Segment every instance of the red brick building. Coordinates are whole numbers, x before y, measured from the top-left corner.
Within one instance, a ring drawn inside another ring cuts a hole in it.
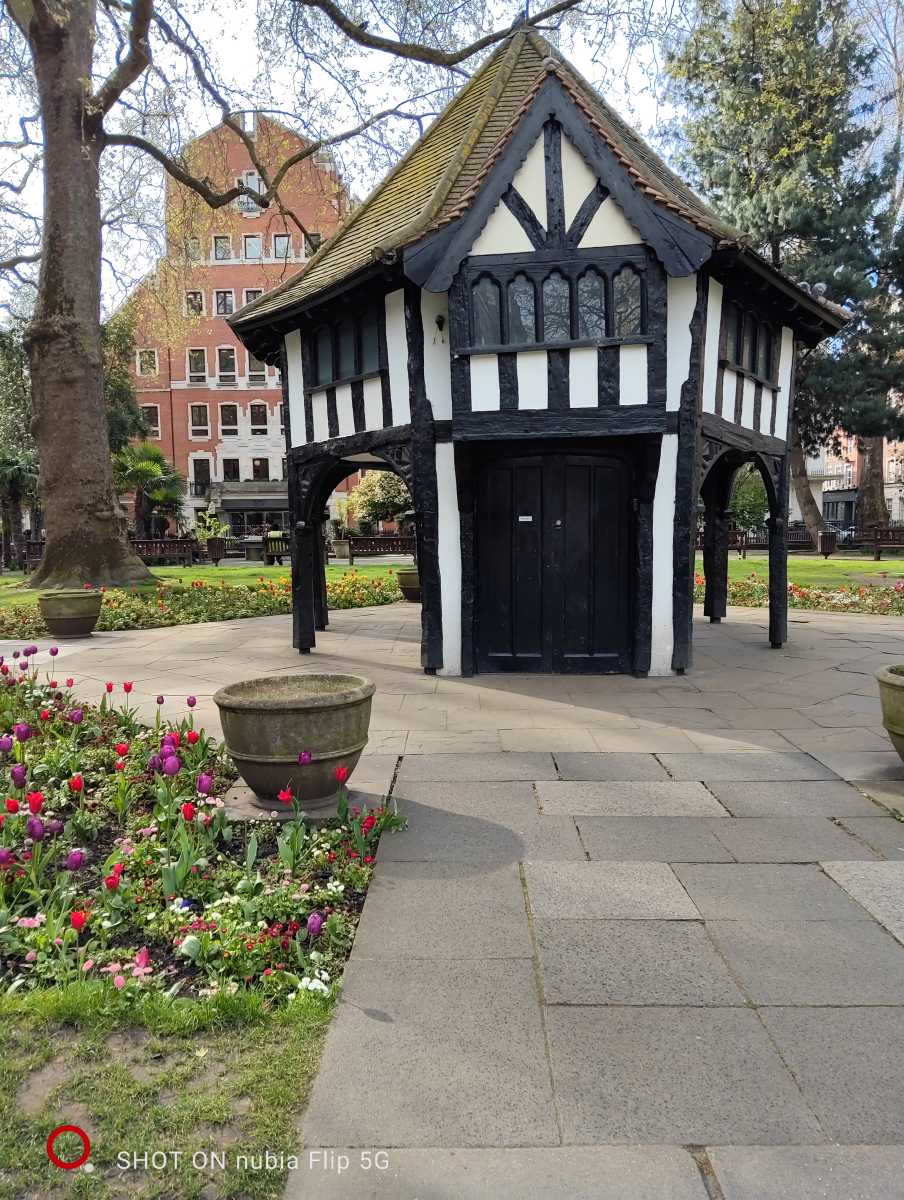
[[[210,210],[196,195],[168,178],[166,197],[167,255],[135,292],[135,382],[139,403],[151,429],[150,437],[187,478],[189,484],[183,517],[188,526],[212,502],[237,536],[271,521],[285,526],[288,508],[284,466],[285,454],[281,383],[278,371],[253,358],[233,334],[225,318],[299,270],[322,239],[331,235],[348,211],[349,198],[328,155],[317,153],[291,168],[281,189],[282,205],[262,209],[248,196],[218,210]],[[224,189],[239,180],[259,191],[260,179],[240,138],[221,125],[194,140],[185,154],[195,172]],[[296,134],[267,118],[258,117],[247,131],[253,135],[258,159],[272,170],[305,145]]]

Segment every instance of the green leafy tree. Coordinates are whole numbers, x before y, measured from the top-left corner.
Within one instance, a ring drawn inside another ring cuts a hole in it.
[[[412,508],[412,500],[409,490],[402,479],[389,470],[371,470],[366,473],[349,497],[349,514],[354,514],[355,519],[359,522],[374,524],[380,521],[396,520],[400,515]]]
[[[122,492],[132,493],[134,497],[134,522],[136,534],[140,537],[151,536],[151,518],[154,512],[177,513],[186,489],[186,481],[158,447],[146,442],[127,444],[113,459],[113,475],[117,488]]]
[[[103,384],[110,449],[114,455],[123,449],[130,440],[147,437],[148,429],[138,406],[131,371],[135,350],[134,333],[134,317],[127,307],[109,319],[102,327],[101,342],[103,361]]]
[[[768,514],[768,502],[762,477],[754,464],[747,464],[738,471],[733,481],[729,508],[736,524],[740,529],[747,530],[757,529],[763,526]]]
[[[800,353],[791,436],[792,479],[803,515],[813,537],[823,522],[806,477],[805,456],[830,440],[838,426],[859,436],[867,449],[879,439],[878,494],[875,473],[866,472],[876,504],[881,506],[881,437],[904,434],[904,420],[889,398],[900,363],[901,330],[896,308],[893,278],[894,217],[887,201],[895,167],[886,156],[877,164],[871,150],[875,133],[870,124],[873,51],[853,19],[846,0],[743,0],[733,7],[702,0],[697,27],[668,61],[675,92],[685,106],[686,161],[699,186],[716,208],[748,234],[772,264],[813,288],[818,296],[852,308],[852,319],[839,336],[816,351]]]
[[[5,559],[9,564],[13,545],[18,548],[23,540],[23,505],[34,503],[37,492],[38,478],[37,458],[32,447],[0,446],[0,506],[4,535]]]

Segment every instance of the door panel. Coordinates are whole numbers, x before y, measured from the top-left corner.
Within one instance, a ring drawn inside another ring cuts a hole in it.
[[[607,672],[627,670],[630,639],[627,589],[631,548],[628,473],[622,462],[599,455],[546,454],[497,460],[484,467],[477,491],[477,667],[482,671]]]

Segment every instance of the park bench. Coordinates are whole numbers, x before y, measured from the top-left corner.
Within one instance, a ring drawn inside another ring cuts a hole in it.
[[[904,547],[904,527],[875,527],[857,532],[852,540],[852,544],[871,545],[873,549],[873,557],[875,561],[881,560],[883,548]]]
[[[349,552],[347,561],[352,564],[357,557],[365,557],[385,555],[414,555],[416,551],[416,540],[414,536],[397,535],[390,534],[367,536],[359,535],[348,538]],[[335,556],[330,544],[329,553]]]
[[[198,543],[192,538],[136,538],[131,541],[132,548],[146,565],[176,565],[191,566],[196,556],[200,557]]]

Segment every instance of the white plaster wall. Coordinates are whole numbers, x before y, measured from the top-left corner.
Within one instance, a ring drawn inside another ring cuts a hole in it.
[[[749,378],[745,378],[743,386],[741,420],[741,425],[746,428],[753,428],[754,422],[754,410],[756,386],[755,382]]]
[[[561,140],[564,201],[564,214],[566,229],[570,226],[587,196],[596,187],[597,177],[580,153],[564,134]]]
[[[794,349],[793,331],[787,327],[782,327],[781,337],[778,376],[779,391],[777,395],[776,406],[775,436],[785,441],[787,434],[788,410],[790,394]]]
[[[305,440],[304,397],[304,384],[301,347],[301,335],[299,330],[293,330],[284,338],[287,364],[289,416],[291,431],[291,443],[293,447],[303,445]]]
[[[547,355],[545,350],[527,352],[519,352],[516,356],[516,369],[518,393],[518,410],[546,409],[548,405],[548,386]]]
[[[313,438],[314,442],[327,440],[329,436],[328,427],[328,415],[326,395],[325,391],[313,392],[311,399],[313,415]]]
[[[594,215],[579,244],[582,248],[642,244],[642,238],[626,218],[622,211],[610,196],[602,204]]]
[[[696,274],[686,278],[667,278],[667,353],[666,376],[666,411],[678,411],[680,407],[681,390],[689,375],[692,338],[690,327],[696,303]]]
[[[770,389],[764,388],[762,394],[761,403],[760,426],[760,432],[768,435],[771,431],[771,422],[774,399],[774,392]]]
[[[702,406],[703,412],[716,413],[716,390],[718,374],[718,349],[724,288],[716,279],[710,278],[709,283],[705,337]]]
[[[404,306],[404,293],[401,288],[385,296],[386,337],[393,424],[394,426],[408,424],[410,420],[409,380],[408,375],[408,352]]]
[[[570,408],[598,407],[598,352],[594,346],[571,349],[569,359],[569,404]]]
[[[619,350],[619,406],[643,405],[647,403],[647,347],[644,343],[637,345],[620,345]]]
[[[365,427],[368,431],[381,429],[383,425],[382,392],[382,385],[379,377],[372,377],[364,381],[363,388]]]
[[[513,185],[530,207],[545,229],[547,223],[544,139],[542,133],[534,143],[521,166],[515,174],[513,180]]]
[[[650,676],[670,675],[673,648],[673,543],[678,434],[663,434],[653,507],[652,626]]]
[[[355,433],[351,384],[337,384],[336,391],[336,404],[339,436],[348,436]]]
[[[486,355],[471,355],[470,360],[471,407],[472,411],[498,411],[500,407],[498,361],[495,353]]]
[[[507,253],[516,253],[533,250],[532,243],[521,225],[505,204],[500,201],[489,217],[483,229],[471,247],[469,253],[473,255]],[[537,215],[545,222],[545,212]]]
[[[462,577],[460,527],[453,443],[441,442],[435,446],[438,507],[438,553],[441,588],[441,607],[443,642],[443,665],[438,674],[449,676],[461,675],[461,581]]]
[[[719,402],[718,414],[726,420],[734,422],[734,416],[737,380],[737,375],[735,371],[726,368],[723,373],[723,381],[722,392]]]
[[[426,392],[435,420],[448,420],[452,419],[451,372],[449,338],[448,297],[446,293],[433,293],[422,291],[421,298],[424,344],[424,367]],[[444,327],[441,331],[437,325],[437,318],[441,319]]]

